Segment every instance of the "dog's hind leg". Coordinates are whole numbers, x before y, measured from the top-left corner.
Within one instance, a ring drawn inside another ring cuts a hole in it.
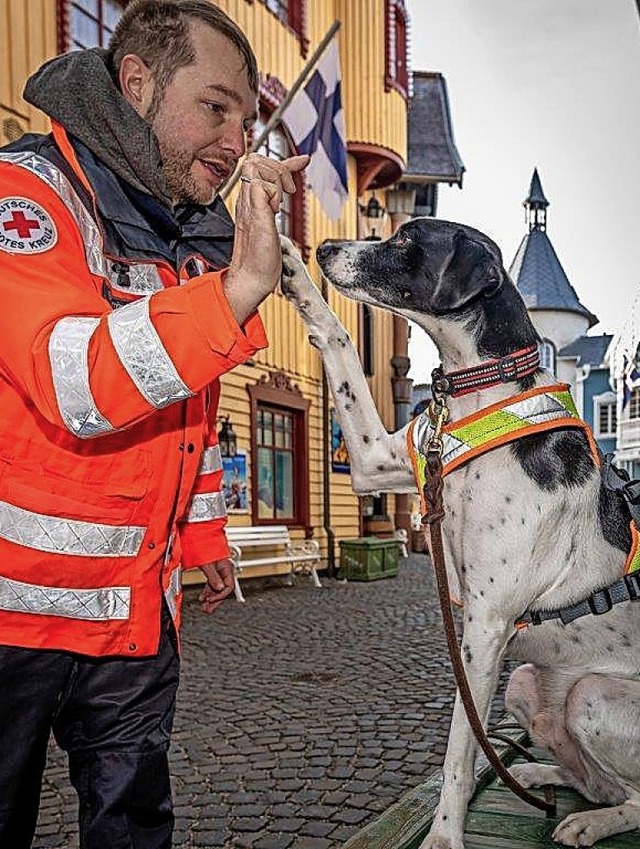
[[[598,674],[589,674],[581,679],[572,689],[567,700],[567,729],[584,754],[584,762],[588,772],[583,793],[589,798],[615,805],[607,808],[572,814],[559,824],[553,836],[556,841],[568,846],[588,846],[605,837],[640,827],[640,681]]]
[[[431,829],[419,849],[463,849],[464,821],[468,802],[474,789],[474,769],[477,744],[466,716],[466,712],[458,691],[456,696],[448,744],[443,769],[443,784],[439,803],[435,812]],[[492,697],[495,692],[503,653],[512,632],[512,626],[496,627],[495,618],[491,623],[481,611],[474,610],[473,622],[466,621],[462,641],[462,656],[468,680],[479,716],[486,722]]]
[[[523,664],[512,673],[505,694],[505,707],[528,733],[533,743],[546,749],[554,755],[558,765],[533,763],[515,764],[509,770],[512,776],[525,787],[529,788],[550,785],[572,787],[585,795],[590,770],[585,761],[584,753],[567,729],[565,690],[561,689],[559,680],[550,670],[541,670],[533,664]],[[541,686],[553,692],[553,699],[549,701],[549,693],[541,693]]]
[[[540,718],[540,697],[536,674],[536,667],[532,664],[525,664],[520,666],[511,674],[505,694],[505,709],[512,714],[522,727],[531,735],[535,716]],[[559,766],[532,762],[512,765],[508,771],[525,788],[541,787],[545,785],[564,786],[571,785]],[[550,740],[537,740],[548,749]]]
[[[390,434],[381,421],[364,375],[359,357],[346,330],[330,308],[309,276],[305,266],[292,243],[282,238],[283,258],[282,290],[298,311],[308,328],[310,342],[321,353],[327,378],[350,457],[352,488],[359,494],[381,491],[392,492],[415,492],[415,476],[406,449],[406,429]]]

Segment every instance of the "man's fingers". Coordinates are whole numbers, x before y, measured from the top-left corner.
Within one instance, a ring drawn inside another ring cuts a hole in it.
[[[282,165],[286,167],[291,172],[297,172],[305,168],[309,164],[310,158],[307,154],[303,155],[297,155],[289,158],[282,161]]]
[[[257,180],[271,183],[281,191],[292,193],[296,190],[293,174],[307,166],[310,158],[306,155],[297,155],[281,161],[274,160],[263,156],[251,155],[243,164],[241,180],[247,184]]]

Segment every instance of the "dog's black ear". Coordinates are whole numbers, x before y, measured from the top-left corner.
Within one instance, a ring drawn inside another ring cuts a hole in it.
[[[432,296],[432,307],[435,313],[455,312],[480,294],[492,294],[502,285],[503,275],[501,261],[481,242],[471,238],[460,230],[453,238],[453,252],[440,274],[438,282]]]

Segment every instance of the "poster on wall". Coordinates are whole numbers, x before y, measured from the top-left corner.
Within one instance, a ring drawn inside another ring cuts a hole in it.
[[[238,451],[235,456],[222,457],[223,471],[222,489],[225,501],[228,514],[247,513],[249,508],[246,469],[246,454]]]
[[[333,472],[350,474],[350,460],[343,433],[334,408],[331,408],[330,412],[331,428],[331,459]]]

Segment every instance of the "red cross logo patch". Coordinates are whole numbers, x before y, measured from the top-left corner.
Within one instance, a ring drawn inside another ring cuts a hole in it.
[[[8,197],[0,200],[0,250],[10,253],[17,254],[42,253],[52,248],[57,242],[58,237],[55,225],[51,217],[45,209],[33,200],[21,197]]]

